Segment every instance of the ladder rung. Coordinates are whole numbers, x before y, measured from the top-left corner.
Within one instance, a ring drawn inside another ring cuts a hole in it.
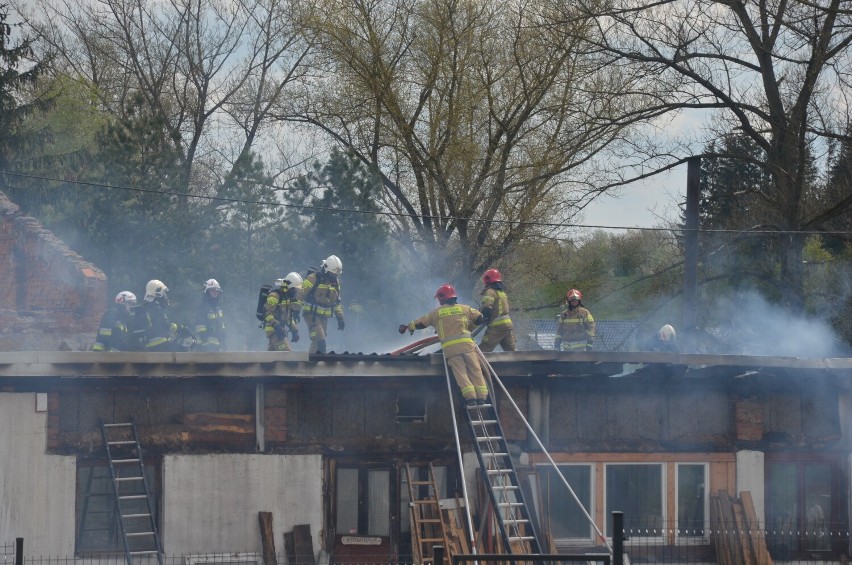
[[[518,502],[504,502],[502,503],[498,503],[499,508],[500,507],[517,507],[524,506],[524,503]]]
[[[507,457],[510,455],[507,453],[482,453],[483,457]]]
[[[496,490],[516,490],[519,488],[515,485],[492,485],[491,489]]]
[[[137,481],[144,480],[144,476],[140,476],[136,477],[116,477],[115,480],[117,482],[133,481]]]
[[[127,519],[132,518],[136,518],[149,517],[152,515],[148,513],[139,513],[137,514],[128,514],[122,515],[122,518]]]
[[[474,425],[493,425],[498,424],[498,420],[482,420],[476,419],[478,420],[473,420]]]
[[[533,536],[523,536],[519,537],[509,537],[510,542],[513,541],[530,541],[535,539],[535,537]]]
[[[513,470],[509,469],[491,469],[487,470],[487,475],[502,475],[511,474]]]
[[[133,537],[152,536],[156,534],[153,532],[133,532],[129,533],[126,533],[126,537]]]
[[[159,551],[153,550],[148,550],[144,551],[134,551],[128,552],[132,555],[155,555],[159,554]]]
[[[119,500],[134,500],[145,499],[148,497],[147,496],[143,494],[141,495],[130,495],[118,496]]]
[[[106,428],[131,427],[133,423],[105,423],[102,425]]]
[[[135,459],[113,459],[112,462],[114,464],[120,464],[135,463],[140,461],[141,460],[137,458]]]
[[[525,519],[504,519],[503,522],[505,524],[520,524],[529,523],[529,520]]]
[[[123,440],[119,441],[107,441],[108,445],[128,445],[132,444],[135,445],[137,441],[131,440]]]
[[[476,436],[477,440],[477,441],[481,442],[492,441],[492,440],[497,441],[502,441],[504,437],[500,436]]]

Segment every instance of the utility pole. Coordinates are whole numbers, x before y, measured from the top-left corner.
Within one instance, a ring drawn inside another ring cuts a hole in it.
[[[699,204],[700,188],[700,157],[693,157],[688,160],[684,240],[685,244],[685,259],[682,322],[683,330],[682,351],[695,352],[697,343],[697,317],[698,283],[697,279],[698,255]]]

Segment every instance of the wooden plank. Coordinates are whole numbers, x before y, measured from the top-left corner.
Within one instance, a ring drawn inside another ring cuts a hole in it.
[[[733,532],[731,501],[727,492],[723,491],[719,491],[717,496],[718,512],[717,516],[718,520],[717,527],[718,534],[720,538],[721,555],[717,554],[720,565],[738,565],[731,544],[731,539]]]
[[[293,529],[296,558],[295,565],[315,565],[315,561],[310,525],[296,525]]]
[[[750,531],[744,519],[744,513],[741,502],[735,501],[732,505],[732,509],[734,513],[734,524],[736,532],[734,538],[736,542],[736,554],[739,558],[738,562],[744,565],[755,565],[755,556],[752,548]]]
[[[750,491],[743,491],[740,494],[746,519],[753,534],[753,541],[758,565],[773,565],[773,561],[766,545],[764,530],[757,517],[752,497]]]
[[[292,531],[284,533],[285,551],[287,557],[287,561],[288,565],[296,565],[295,537]]]
[[[272,527],[273,520],[272,513],[261,511],[258,515],[264,562],[264,565],[277,565],[277,559],[275,547],[273,525]]]

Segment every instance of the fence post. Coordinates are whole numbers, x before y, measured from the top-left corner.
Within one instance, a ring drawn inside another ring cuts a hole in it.
[[[612,533],[613,565],[624,565],[624,513],[620,511],[612,511],[612,525],[613,523]]]
[[[20,537],[16,538],[15,559],[15,565],[23,565],[23,546],[24,538]]]
[[[442,546],[436,545],[433,548],[433,559],[432,561],[433,565],[443,565],[444,559],[444,552],[445,548]]]

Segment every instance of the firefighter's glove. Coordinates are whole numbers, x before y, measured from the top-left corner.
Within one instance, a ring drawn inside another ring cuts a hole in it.
[[[298,330],[294,329],[291,332],[292,339],[290,340],[294,343],[299,341],[299,334]]]
[[[560,352],[562,344],[562,340],[557,338],[554,343],[554,349]]]
[[[286,330],[280,325],[276,325],[275,328],[275,332],[276,336],[280,339],[286,339]]]
[[[337,321],[337,329],[340,331],[344,330],[345,326],[345,323],[343,318],[338,318]]]
[[[585,347],[586,352],[587,351],[591,351],[593,350],[593,346],[591,343],[587,343]]]
[[[398,327],[398,331],[400,335],[405,334],[406,331],[408,331],[408,325],[406,324],[400,324]]]

